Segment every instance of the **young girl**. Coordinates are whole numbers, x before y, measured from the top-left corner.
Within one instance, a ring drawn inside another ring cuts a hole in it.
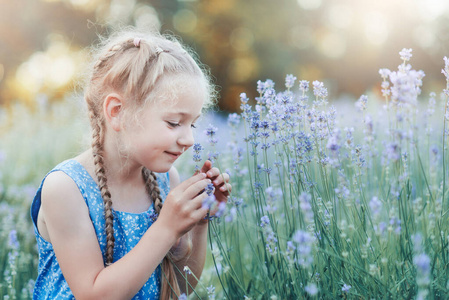
[[[105,42],[94,62],[85,93],[93,134],[92,147],[85,152],[56,166],[44,179],[33,201],[31,211],[39,252],[39,267],[33,299],[175,299],[182,293],[187,293],[183,269],[186,265],[196,277],[200,278],[205,260],[208,221],[205,216],[209,213],[201,204],[207,196],[204,190],[209,183],[214,183],[216,201],[225,202],[231,189],[228,174],[222,174],[207,161],[199,172],[181,183],[173,163],[187,149],[193,145],[192,130],[204,107],[211,105],[214,89],[207,76],[192,57],[178,42],[158,34],[143,34],[135,32],[120,32]],[[191,288],[196,285],[189,276]]]

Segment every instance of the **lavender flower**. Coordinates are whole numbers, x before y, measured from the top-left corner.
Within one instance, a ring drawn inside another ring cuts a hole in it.
[[[312,249],[315,239],[309,232],[299,230],[293,235],[292,239],[295,244],[297,252],[297,263],[301,266],[307,268],[311,266],[313,262],[313,256]]]
[[[324,100],[328,95],[327,89],[324,87],[324,83],[319,81],[313,81],[313,92],[317,99],[320,98]]]
[[[206,128],[205,133],[208,138],[208,140],[211,146],[213,146],[218,142],[215,136],[218,129],[211,124],[208,124],[210,125]]]
[[[203,200],[202,204],[202,208],[204,209],[208,209],[209,210],[213,205],[216,201],[216,199],[214,195],[211,195],[209,196]]]
[[[229,209],[228,213],[225,217],[225,222],[229,223],[234,221],[236,219],[237,215],[237,208],[234,206]]]
[[[262,217],[261,218],[261,222],[260,226],[263,227],[265,227],[270,224],[270,221],[268,216],[264,216]]]
[[[342,290],[344,293],[348,293],[351,288],[351,285],[349,285],[345,283],[342,287]]]
[[[285,85],[287,89],[289,89],[293,87],[295,82],[297,79],[296,77],[290,74],[286,76],[285,81]]]
[[[195,163],[195,171],[199,171],[200,169],[199,165],[198,165],[201,161],[202,160],[201,156],[201,152],[205,149],[199,143],[195,143],[193,146],[193,152],[194,152],[193,156],[193,160]]]
[[[184,266],[183,270],[186,274],[191,275],[192,273],[189,267],[188,266]]]
[[[208,297],[208,299],[215,299],[215,287],[212,285],[206,288],[206,289]]]
[[[381,69],[380,68],[379,73],[384,81],[385,80],[389,77],[389,76],[391,72],[389,69],[383,68],[385,69]]]
[[[224,202],[220,202],[218,205],[218,209],[216,213],[215,212],[215,217],[219,218],[224,214],[226,206],[226,203]]]
[[[311,283],[310,283],[305,286],[305,290],[310,296],[314,296],[318,294],[318,289],[316,285],[317,284]]]
[[[363,94],[355,104],[357,109],[359,109],[361,111],[365,111],[367,107],[366,106],[368,100],[368,96],[364,95]]]
[[[17,237],[17,231],[14,229],[9,232],[8,246],[12,249],[17,250],[21,247],[20,246]]]
[[[247,93],[241,93],[240,95],[240,99],[243,104],[247,104],[249,100],[249,99],[246,94]]]
[[[369,203],[370,208],[374,216],[376,217],[380,214],[382,207],[382,203],[377,197],[373,197]]]
[[[267,89],[271,89],[274,88],[274,82],[270,79],[268,79],[264,82],[263,82],[259,80],[257,83],[257,91],[262,95]]]
[[[182,293],[178,298],[178,300],[187,300],[188,299],[186,294],[184,293]]]
[[[241,116],[236,113],[231,113],[233,114],[229,114],[228,118],[227,123],[231,128],[236,129],[240,123]]]
[[[301,80],[299,84],[299,88],[301,92],[303,92],[304,95],[309,89],[309,82],[305,80]]]
[[[209,197],[210,196],[213,194],[214,190],[215,189],[213,184],[212,183],[208,183],[205,189],[205,191]]]
[[[411,51],[412,53],[412,49],[408,49],[404,48],[398,53],[400,54],[400,58],[404,61],[404,63],[408,61],[409,61],[412,56]]]
[[[417,273],[416,279],[417,281],[418,286],[425,286],[429,284],[430,282],[430,269],[431,271],[430,265],[431,261],[429,257],[429,256],[424,253],[422,253],[417,255],[413,258],[413,262],[416,267]]]
[[[303,191],[299,197],[300,207],[300,209],[304,216],[304,220],[306,223],[310,223],[314,221],[313,220],[314,214],[312,209],[311,202],[312,197],[308,193],[304,192]]]

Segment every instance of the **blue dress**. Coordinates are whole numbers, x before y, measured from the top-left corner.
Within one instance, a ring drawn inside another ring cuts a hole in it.
[[[41,203],[41,192],[45,177],[40,186],[32,203],[31,210],[31,215],[36,236],[39,255],[38,276],[35,285],[33,299],[75,299],[63,275],[57,260],[51,243],[42,238],[37,229],[37,218]],[[77,185],[82,195],[89,210],[90,217],[92,221],[104,259],[105,260],[106,247],[105,222],[103,208],[103,201],[97,184],[83,166],[78,162],[74,160],[68,160],[61,163],[52,170],[47,175],[55,171],[62,171],[68,175]],[[114,218],[114,235],[115,239],[114,256],[114,261],[118,260],[131,250],[140,240],[143,235],[153,223],[152,216],[154,210],[153,203],[147,211],[139,214],[123,212],[113,210]],[[132,299],[159,299],[161,280],[161,267],[159,266],[138,293]],[[164,201],[169,191],[169,180],[168,173],[163,174],[157,174],[158,182],[161,192],[161,196]]]

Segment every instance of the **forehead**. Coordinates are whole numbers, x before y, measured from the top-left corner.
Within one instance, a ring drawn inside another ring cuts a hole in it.
[[[160,79],[155,87],[154,93],[152,99],[150,101],[161,111],[179,112],[180,113],[200,111],[200,112],[206,100],[207,95],[206,88],[199,77],[195,76],[181,75],[167,75]]]

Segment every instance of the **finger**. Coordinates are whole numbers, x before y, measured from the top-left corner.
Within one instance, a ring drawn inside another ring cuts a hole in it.
[[[220,187],[219,188],[220,191],[224,193],[229,193],[227,194],[231,193],[232,189],[232,185],[228,183],[225,184]]]
[[[216,177],[220,175],[220,170],[218,168],[214,167],[212,168],[206,172],[208,178],[212,178]]]
[[[224,183],[228,183],[230,179],[230,178],[229,174],[225,173],[223,173],[221,174],[215,178],[212,179],[213,184],[218,187]]]
[[[195,198],[199,193],[208,195],[205,193],[203,193],[203,191],[211,181],[210,179],[204,179],[196,182],[195,182],[187,188],[184,192],[184,194],[187,199],[191,199]]]
[[[175,189],[180,189],[178,190],[184,191],[197,182],[198,182],[205,179],[207,175],[203,172],[197,174],[192,176],[179,184]]]
[[[203,205],[208,197],[212,197],[206,194],[208,193],[201,193],[195,197],[190,201],[193,207],[197,210],[197,209],[206,208],[207,211],[208,207],[202,207],[205,205]]]
[[[200,171],[200,172],[205,173],[207,173],[212,167],[212,162],[210,160],[206,160],[203,166]]]

